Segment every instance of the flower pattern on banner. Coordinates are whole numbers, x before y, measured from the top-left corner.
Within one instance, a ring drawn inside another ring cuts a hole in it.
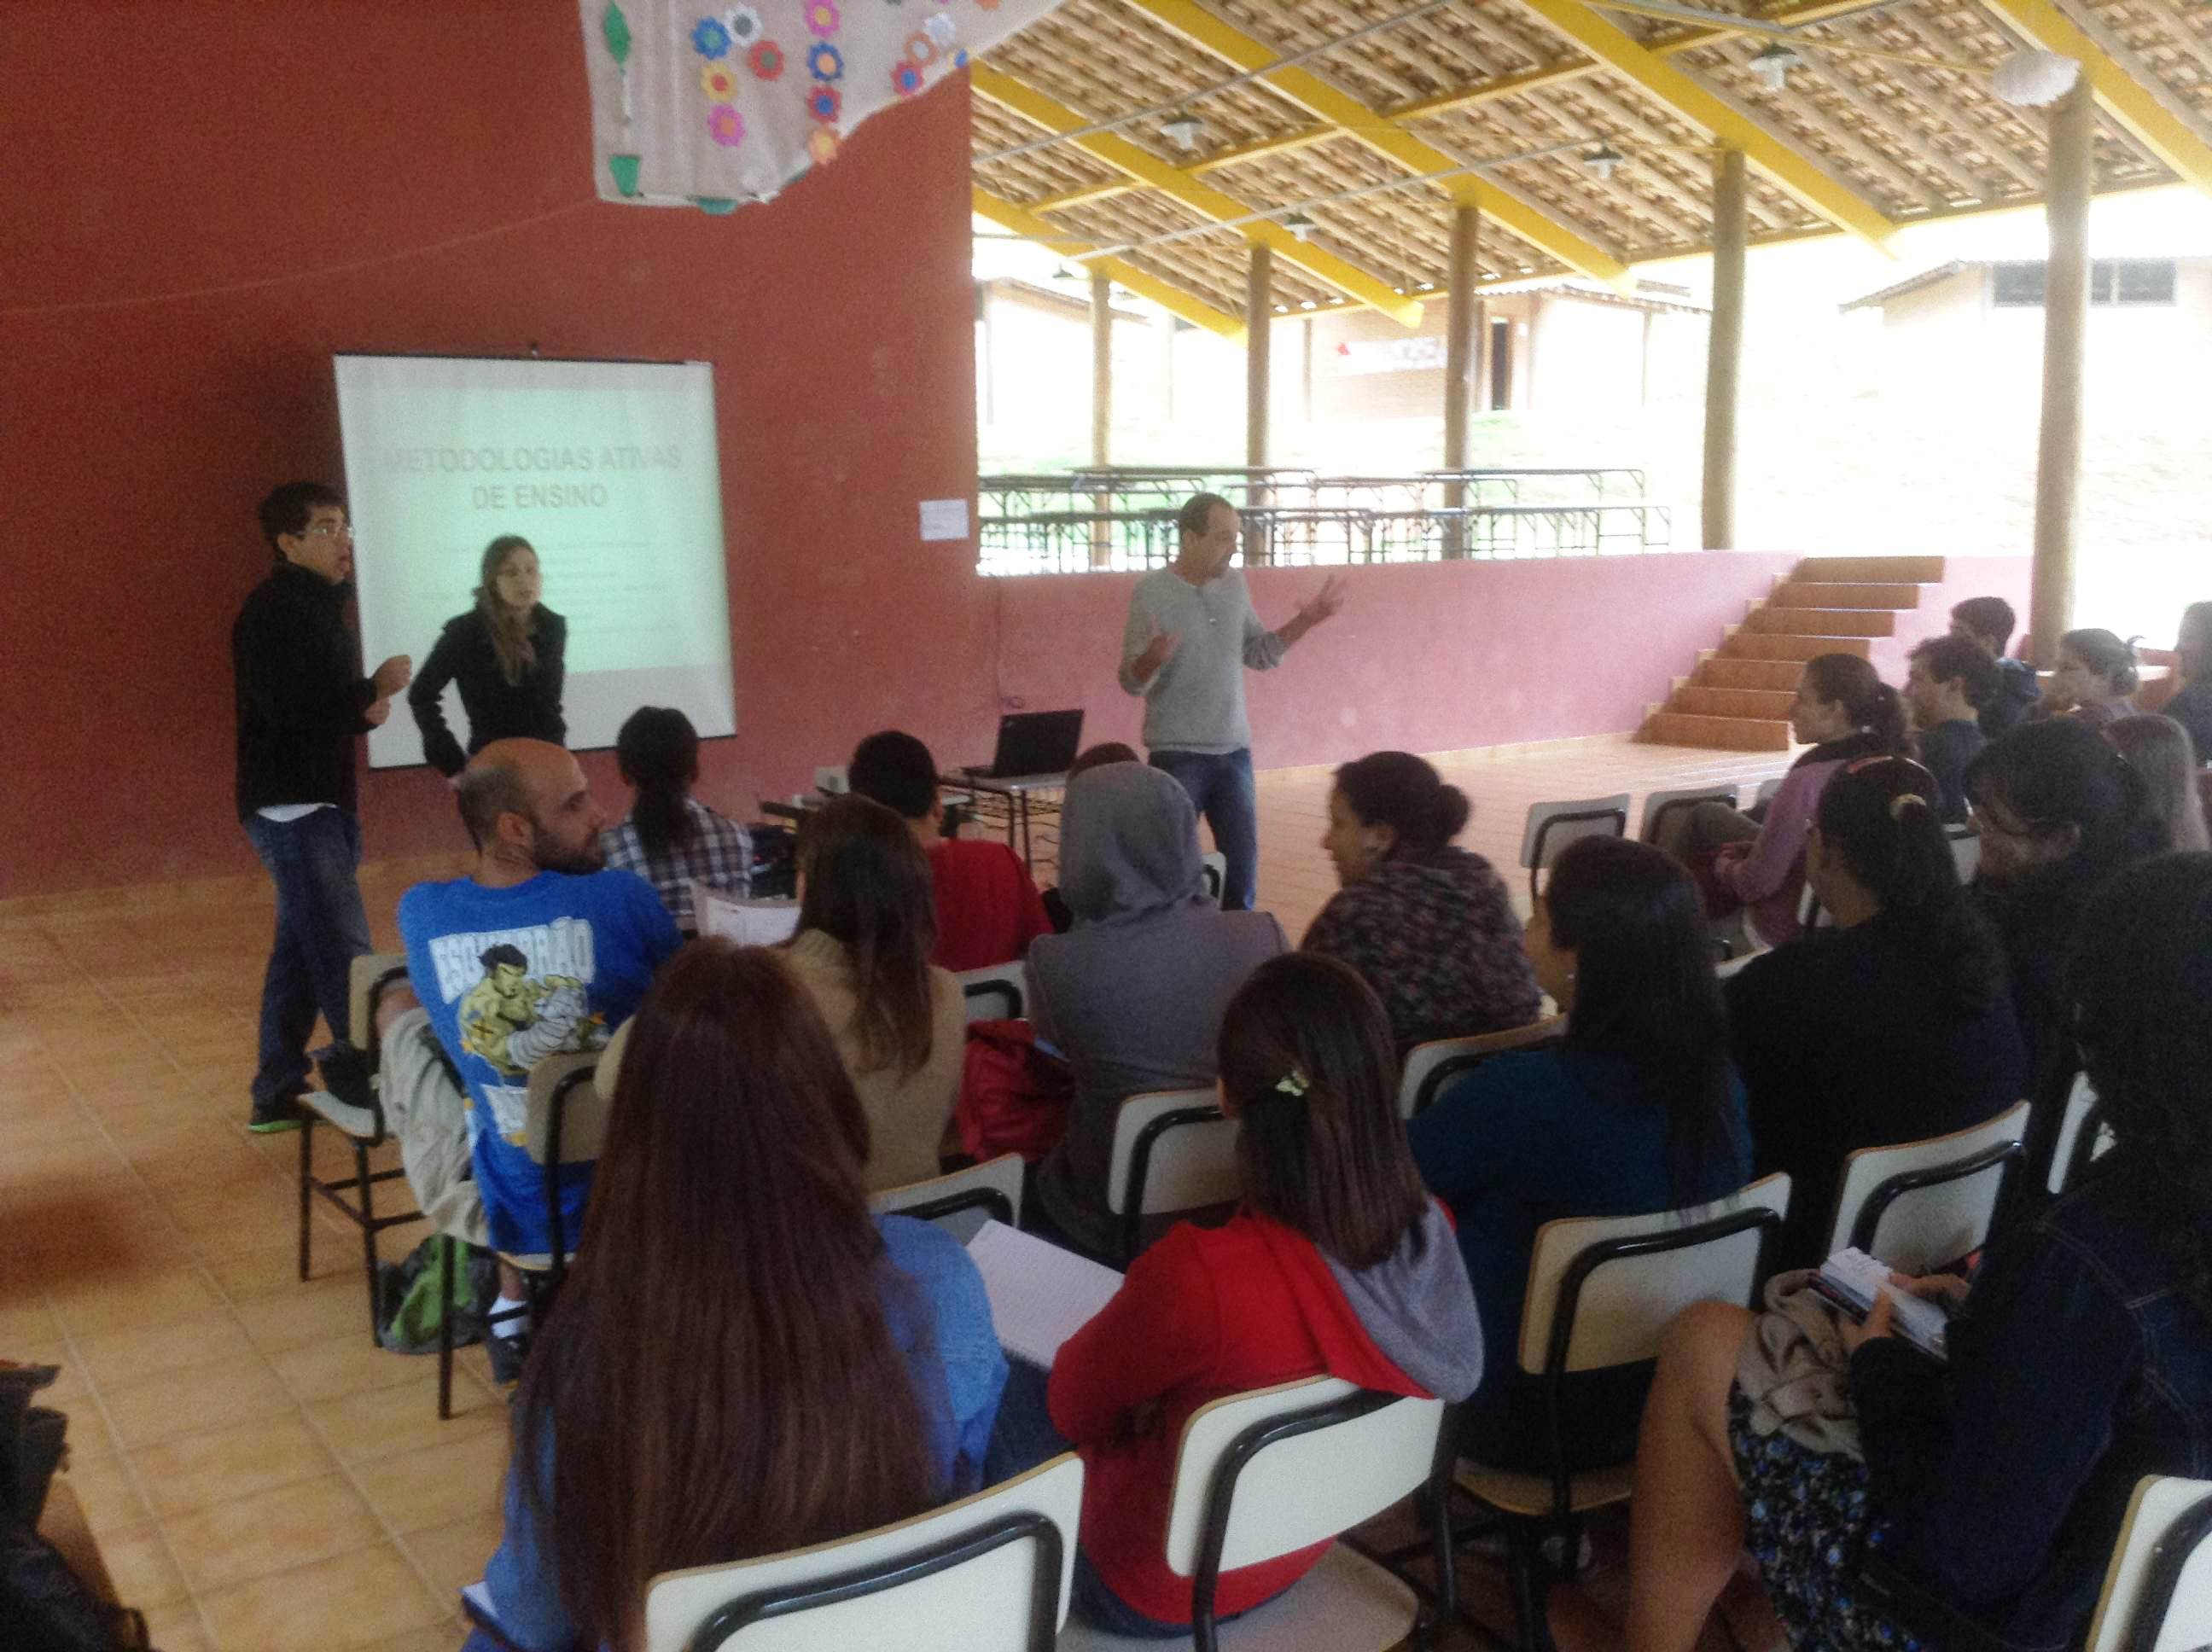
[[[836,132],[829,127],[818,127],[809,133],[807,149],[811,161],[817,165],[826,164],[836,157],[841,149],[841,141]]]
[[[957,27],[950,15],[939,12],[929,17],[924,24],[924,30],[939,48],[946,50],[952,46],[957,35]]]
[[[939,54],[936,42],[926,33],[918,32],[907,38],[903,49],[907,64],[920,69],[936,60]]]
[[[719,104],[726,103],[734,94],[738,82],[734,70],[726,62],[711,61],[702,66],[700,76],[702,86],[710,101]]]
[[[732,43],[730,34],[726,26],[719,18],[708,17],[700,19],[691,32],[691,43],[695,51],[703,57],[711,59],[718,59],[726,56]]]
[[[744,121],[738,109],[727,103],[718,103],[709,107],[708,113],[708,129],[714,143],[725,148],[734,148],[742,142],[744,135]]]
[[[763,39],[753,46],[749,55],[749,62],[752,73],[760,80],[772,82],[781,77],[786,67],[786,60],[781,46],[773,40]]]
[[[807,28],[817,37],[826,39],[836,34],[842,25],[842,16],[836,0],[805,0],[805,16]]]
[[[842,78],[844,72],[844,59],[838,49],[827,42],[818,42],[809,48],[807,62],[810,73],[816,81],[825,83],[833,82]]]
[[[838,121],[842,110],[842,95],[836,87],[824,84],[814,87],[808,94],[806,103],[809,114],[817,122],[832,123]]]
[[[891,70],[891,81],[894,88],[901,97],[910,97],[921,89],[924,84],[924,77],[921,70],[912,63],[902,62]]]
[[[750,4],[738,4],[725,13],[722,21],[733,45],[741,50],[748,48],[761,39],[765,32],[765,26],[757,9]]]

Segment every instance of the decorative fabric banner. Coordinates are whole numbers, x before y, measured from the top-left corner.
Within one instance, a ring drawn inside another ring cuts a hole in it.
[[[918,95],[977,52],[1054,9],[1060,0],[758,0],[717,7],[703,0],[580,0],[592,104],[595,179],[602,199],[729,212],[744,202],[769,198],[811,167],[835,159],[844,136],[880,107]]]

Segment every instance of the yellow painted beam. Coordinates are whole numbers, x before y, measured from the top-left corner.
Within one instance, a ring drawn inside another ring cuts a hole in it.
[[[1127,290],[1163,307],[1171,313],[1243,346],[1248,337],[1243,321],[1209,305],[1193,294],[1116,258],[1095,257],[1095,245],[1070,236],[1036,214],[977,187],[971,190],[973,212],[1016,234],[1038,241],[1072,260],[1103,271]]]
[[[1692,125],[1712,135],[1723,147],[1741,150],[1750,165],[1817,215],[1887,252],[1899,225],[1789,145],[1579,0],[1520,0],[1524,8]]]
[[[1387,282],[1327,251],[1304,243],[1273,220],[1259,219],[1237,226],[1245,237],[1271,245],[1279,258],[1311,277],[1411,329],[1420,325],[1421,302],[1397,293]],[[1110,131],[1071,137],[1073,145],[1216,222],[1231,223],[1248,217],[1254,209]],[[1070,135],[1091,124],[1085,117],[1000,71],[980,64],[971,65],[972,91],[1053,132]]]
[[[2201,190],[2212,193],[2212,150],[2047,0],[1983,0],[1984,7],[2044,50],[2080,61],[2099,106],[2184,179]]]
[[[1133,8],[1241,70],[1259,71],[1267,85],[1325,124],[1416,175],[1452,170],[1458,163],[1455,158],[1301,66],[1270,68],[1279,58],[1275,50],[1188,0],[1128,0]],[[1439,185],[1456,203],[1476,206],[1489,219],[1574,270],[1627,292],[1632,282],[1625,264],[1596,245],[1472,173],[1462,173]]]

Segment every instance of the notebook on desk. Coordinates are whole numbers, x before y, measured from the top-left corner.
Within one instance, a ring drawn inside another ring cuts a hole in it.
[[[691,884],[696,932],[702,937],[724,937],[742,946],[774,946],[789,938],[797,929],[799,905],[796,900],[763,900],[743,899],[720,893],[695,879]]]
[[[985,1223],[966,1246],[983,1279],[998,1339],[1007,1353],[1048,1370],[1060,1346],[1102,1309],[1121,1285],[1122,1276],[1110,1268],[993,1219]]]
[[[1079,750],[1085,713],[1080,709],[1018,713],[1002,715],[994,758],[988,768],[965,768],[962,773],[981,779],[1009,779],[1065,773],[1073,763]]]

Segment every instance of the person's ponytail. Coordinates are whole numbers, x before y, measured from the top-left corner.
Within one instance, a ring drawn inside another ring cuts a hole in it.
[[[1882,682],[1870,663],[1858,656],[1838,653],[1818,655],[1807,663],[1806,672],[1814,694],[1821,700],[1839,705],[1855,730],[1865,732],[1881,754],[1902,756],[1908,750],[1906,713],[1897,689]]]
[[[1901,755],[1908,750],[1908,726],[1905,709],[1898,689],[1886,683],[1876,681],[1863,711],[1857,718],[1863,726],[1880,742],[1886,751]]]
[[[619,731],[617,747],[618,766],[624,780],[635,788],[637,796],[629,817],[647,858],[654,861],[670,855],[690,841],[691,828],[687,803],[697,762],[697,733],[681,711],[647,706],[634,713]]]

